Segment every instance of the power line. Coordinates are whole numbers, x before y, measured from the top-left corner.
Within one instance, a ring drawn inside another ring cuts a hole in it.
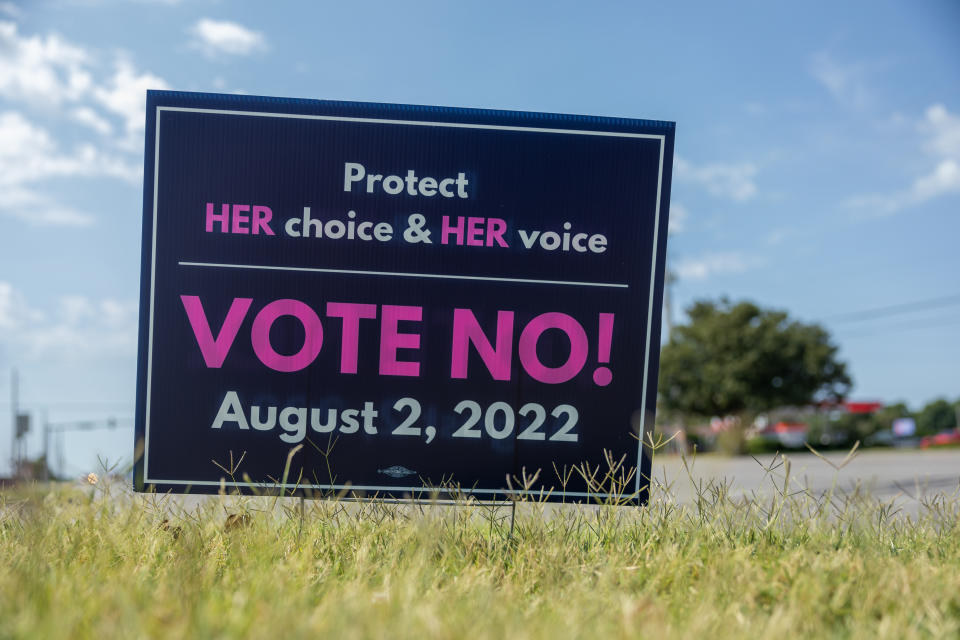
[[[105,420],[92,420],[49,423],[45,426],[53,433],[59,433],[71,431],[87,431],[103,429],[122,429],[134,427],[134,422],[133,418],[123,418],[119,419],[111,417]]]
[[[855,334],[843,337],[843,341],[856,338],[895,333],[920,329],[936,328],[960,324],[960,317],[947,317],[945,318],[928,318],[920,321],[909,323],[901,323],[879,327],[875,330],[870,330],[866,332],[859,331]]]
[[[923,310],[960,304],[960,294],[954,295],[937,297],[910,303],[903,303],[854,312],[825,317],[824,320],[836,322],[849,322],[875,319]]]
[[[110,402],[80,401],[76,402],[66,401],[61,402],[31,401],[21,399],[18,404],[51,409],[88,409],[90,410],[100,408],[129,408],[134,406],[134,402]],[[0,407],[4,407],[11,406],[11,402],[0,402]]]
[[[87,431],[106,429],[112,430],[129,428],[133,427],[134,421],[132,417],[117,418],[112,416],[104,420],[85,420],[54,423],[44,420],[44,457],[45,465],[49,465],[50,457],[50,445],[51,435],[56,437],[55,445],[57,452],[58,463],[57,467],[59,474],[63,476],[66,467],[63,454],[63,435],[68,432]]]

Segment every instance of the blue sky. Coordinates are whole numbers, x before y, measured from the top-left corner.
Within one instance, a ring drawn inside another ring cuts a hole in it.
[[[98,453],[112,459],[130,457],[135,373],[141,215],[144,90],[152,88],[578,113],[677,121],[670,247],[676,318],[693,299],[727,296],[785,309],[801,320],[822,322],[830,329],[856,379],[854,397],[921,404],[937,396],[960,397],[960,22],[960,4],[953,2],[658,3],[506,2],[462,3],[297,3],[88,0],[20,3],[2,0],[0,9],[0,473],[8,460],[10,367],[19,367],[24,408],[55,421],[119,417],[118,430],[64,437],[65,470],[73,474],[92,469]],[[928,299],[934,302],[921,309],[869,319],[844,319],[845,314]],[[35,431],[28,444],[35,455],[42,441]]]

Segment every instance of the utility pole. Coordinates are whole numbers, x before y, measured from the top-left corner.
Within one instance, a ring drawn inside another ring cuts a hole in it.
[[[11,474],[11,478],[15,478],[18,472],[19,466],[19,455],[18,420],[19,411],[18,408],[18,372],[14,367],[11,374]]]
[[[50,434],[50,428],[47,411],[45,408],[43,414],[43,461],[42,478],[44,482],[49,482],[50,478],[49,438]]]

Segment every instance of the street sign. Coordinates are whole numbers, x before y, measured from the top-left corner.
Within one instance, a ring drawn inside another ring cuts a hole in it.
[[[30,431],[30,414],[21,413],[16,416],[16,428],[15,432],[18,439],[25,435]]]
[[[914,419],[909,417],[894,419],[892,423],[892,431],[895,436],[902,437],[909,437],[915,435],[916,431],[916,424]]]
[[[645,500],[651,459],[640,440],[653,428],[674,125],[669,122],[516,112],[150,91],[147,109],[135,485],[138,490],[206,492],[277,490],[402,498],[467,493],[486,500],[521,493],[568,501]]]

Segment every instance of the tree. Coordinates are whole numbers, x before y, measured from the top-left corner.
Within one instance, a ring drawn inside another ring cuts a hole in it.
[[[869,437],[880,432],[890,432],[894,421],[899,418],[910,417],[911,415],[906,405],[901,402],[884,407],[872,413],[842,413],[833,420],[828,420],[823,429],[827,434],[831,442],[837,446],[849,446],[857,440],[870,442]]]
[[[912,415],[906,404],[902,402],[887,405],[879,410],[873,415],[876,425],[876,430],[891,429],[894,421],[901,418],[911,417]]]
[[[662,403],[667,410],[707,417],[732,415],[743,416],[785,406],[801,406],[823,400],[841,400],[852,385],[845,364],[837,360],[837,347],[832,344],[826,330],[820,326],[790,320],[785,312],[761,308],[750,302],[732,303],[724,298],[720,302],[698,301],[687,310],[689,323],[675,328],[670,340],[661,351],[660,389]]]
[[[944,399],[937,399],[924,406],[916,415],[917,435],[931,435],[957,427],[957,408]]]

